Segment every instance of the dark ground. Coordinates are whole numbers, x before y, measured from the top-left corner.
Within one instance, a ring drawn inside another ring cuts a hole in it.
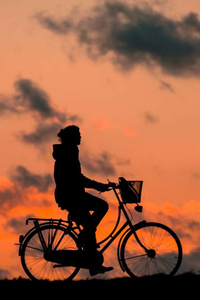
[[[125,278],[119,278],[107,280],[86,280],[66,282],[53,282],[43,281],[33,282],[29,280],[19,278],[15,280],[0,280],[0,289],[2,297],[8,299],[14,298],[19,299],[53,299],[96,299],[97,297],[100,299],[113,299],[117,297],[123,299],[165,299],[169,298],[173,300],[177,298],[178,300],[183,297],[191,299],[194,298],[199,298],[200,282],[200,275],[196,275],[191,273],[186,273],[171,278],[163,275],[147,277],[137,279]]]

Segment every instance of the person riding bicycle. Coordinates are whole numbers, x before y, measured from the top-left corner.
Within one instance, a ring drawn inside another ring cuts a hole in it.
[[[83,228],[79,236],[79,240],[84,246],[85,251],[88,251],[89,257],[94,257],[93,262],[89,270],[91,275],[94,275],[98,273],[104,273],[113,269],[112,267],[105,267],[97,260],[95,254],[97,253],[96,234],[95,236],[96,229],[100,222],[107,212],[109,207],[105,201],[85,191],[85,188],[91,188],[102,192],[107,191],[109,187],[108,184],[104,184],[88,178],[81,173],[81,165],[79,161],[79,151],[78,146],[81,142],[80,128],[74,125],[70,125],[60,131],[57,135],[61,144],[53,144],[53,158],[55,159],[54,172],[54,177],[56,186],[55,193],[55,199],[61,209],[65,209],[69,212],[71,217],[77,224],[82,226]]]

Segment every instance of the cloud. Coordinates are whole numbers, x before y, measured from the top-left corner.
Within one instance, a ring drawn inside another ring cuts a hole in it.
[[[14,113],[18,114],[25,113],[31,113],[34,118],[38,120],[39,119],[56,119],[61,122],[66,122],[66,115],[53,107],[49,97],[44,90],[43,90],[35,83],[29,79],[18,79],[14,84],[16,92],[12,97],[5,96],[1,95],[0,100],[0,114],[9,113]]]
[[[24,142],[28,144],[31,144],[35,146],[40,148],[43,144],[50,141],[57,136],[57,134],[59,131],[63,126],[63,125],[64,124],[55,122],[56,123],[46,123],[43,121],[42,121],[37,124],[34,131],[29,133],[27,133],[21,132],[19,135],[20,139]]]
[[[186,254],[184,254],[183,260],[181,266],[181,270],[185,271],[189,272],[188,271],[192,272],[199,273],[200,269],[200,262],[199,258],[200,248],[194,248],[190,253]]]
[[[61,122],[65,122],[66,118],[65,114],[60,112],[52,107],[49,97],[44,90],[43,90],[29,79],[21,79],[15,82],[15,87],[18,93],[16,97],[17,102],[25,109],[28,111],[31,111],[38,114],[38,116],[42,118],[42,119],[46,119],[55,117],[56,118]]]
[[[42,89],[35,83],[29,79],[18,79],[14,84],[16,92],[13,96],[0,95],[0,115],[2,116],[14,114],[28,114],[32,116],[36,123],[34,131],[29,133],[21,132],[16,136],[24,142],[31,144],[37,147],[41,146],[48,142],[55,137],[60,129],[64,127],[67,122],[73,122],[80,121],[80,118],[78,116],[63,112],[55,108],[52,104],[50,98],[44,90]]]
[[[13,100],[13,99],[4,95],[0,95],[0,116],[4,116],[9,114],[12,113],[19,113],[19,111],[16,107],[16,105]]]
[[[32,214],[29,214],[29,215],[21,217],[17,217],[17,218],[15,217],[8,220],[4,226],[5,230],[10,230],[15,233],[20,234],[18,233],[22,233],[26,230],[25,225],[25,220],[29,218],[33,218],[36,217]]]
[[[88,56],[94,59],[108,55],[114,64],[125,70],[131,70],[140,63],[151,68],[158,66],[165,73],[178,76],[195,76],[200,74],[200,22],[197,14],[191,13],[183,17],[179,20],[170,19],[161,13],[155,11],[147,5],[141,7],[117,1],[106,1],[102,4],[97,4],[86,16],[80,17],[77,13],[76,18],[72,18],[70,15],[60,20],[41,12],[35,16],[40,25],[58,35],[67,36],[71,33],[75,35],[79,44],[86,47]]]
[[[11,279],[12,277],[11,273],[7,270],[3,269],[0,269],[0,280],[7,279]]]
[[[111,175],[115,175],[116,174],[116,170],[112,162],[112,157],[108,152],[104,151],[98,157],[94,157],[88,153],[85,152],[81,161],[84,168],[89,172],[93,174]]]
[[[192,12],[190,13],[189,14],[185,16],[183,20],[186,27],[187,28],[193,33],[198,32],[196,33],[200,33],[200,22],[198,18],[198,14]]]
[[[171,93],[175,93],[175,91],[171,84],[169,84],[169,83],[162,80],[160,82],[160,89],[165,90],[167,90],[171,92]]]
[[[150,112],[146,112],[144,115],[144,116],[146,123],[150,124],[154,124],[158,122],[160,120],[158,118],[151,113]]]
[[[51,185],[52,187],[53,181],[53,179],[51,174],[46,174],[42,175],[33,173],[23,166],[20,165],[15,168],[14,172],[12,172],[11,177],[12,181],[18,184],[23,188],[35,187],[40,192],[46,192]]]
[[[58,22],[52,17],[44,15],[44,12],[40,12],[36,14],[36,18],[42,26],[54,32],[54,33],[64,35],[69,33],[74,27],[72,19],[70,17],[66,17],[68,18]]]
[[[1,178],[0,181],[0,213],[3,214],[14,207],[20,204],[23,204],[25,199],[25,195],[22,191],[19,186],[14,184],[8,180]]]
[[[33,206],[42,208],[43,207],[48,207],[51,203],[53,196],[53,178],[51,174],[40,174],[34,173],[29,170],[25,167],[21,165],[14,168],[10,173],[10,180],[4,178],[0,178],[0,214],[5,215],[12,209],[18,207],[18,206],[29,207]]]

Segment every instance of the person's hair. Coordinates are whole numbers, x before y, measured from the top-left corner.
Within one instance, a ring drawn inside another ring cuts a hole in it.
[[[65,127],[66,128],[60,130],[60,131],[57,135],[59,138],[59,140],[61,143],[69,141],[73,142],[74,138],[76,138],[76,137],[79,132],[79,127],[78,127],[74,125],[72,125]]]

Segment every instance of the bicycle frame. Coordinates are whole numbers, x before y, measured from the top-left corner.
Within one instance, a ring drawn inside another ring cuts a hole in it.
[[[122,194],[118,193],[117,189],[119,188],[121,193],[121,186],[113,183],[109,183],[118,201],[118,216],[114,227],[109,235],[97,244],[100,248],[97,252],[99,259],[103,261],[103,254],[115,240],[118,236],[117,256],[119,264],[122,270],[128,273],[131,277],[140,276],[165,272],[169,275],[174,275],[180,266],[182,258],[182,249],[180,241],[174,232],[168,227],[162,224],[154,222],[147,222],[144,220],[132,225],[132,218],[127,210],[126,203],[136,203],[135,211],[142,212],[142,206],[139,206],[140,201],[126,201]],[[78,226],[68,215],[68,220],[31,218],[27,219],[26,224],[30,221],[33,221],[34,226],[24,235],[19,236],[19,254],[21,258],[22,265],[27,275],[33,280],[43,278],[55,278],[56,272],[52,271],[56,268],[61,268],[61,272],[58,269],[58,279],[65,277],[65,271],[69,272],[69,276],[64,279],[72,279],[78,272],[80,268],[90,268],[91,262],[87,252],[81,242],[79,236],[82,227]],[[65,247],[65,242],[69,239],[73,244],[72,248]],[[38,273],[38,256],[41,262],[41,277]],[[132,271],[132,262],[136,261],[136,269]],[[48,266],[47,273],[43,274],[44,270],[43,265]],[[166,250],[166,242],[167,244],[170,237],[170,247]],[[139,263],[142,267],[137,271]],[[149,241],[149,234],[153,237]],[[132,256],[128,253],[133,250]],[[145,234],[148,238],[146,243]],[[122,213],[124,217],[121,222]],[[71,272],[71,267],[75,268]],[[27,255],[28,252],[28,259],[26,259]]]
[[[135,231],[136,228],[142,224],[140,223],[146,223],[146,221],[145,220],[135,224],[132,224],[132,223],[124,207],[124,203],[121,200],[116,190],[117,189],[116,185],[111,185],[113,191],[119,203],[118,210],[118,217],[115,225],[114,228],[108,236],[97,244],[100,245],[104,243],[106,244],[98,251],[101,253],[105,252],[107,249],[122,232],[124,231],[124,232],[120,239],[118,246],[118,258],[119,256],[119,252],[120,246],[124,236],[130,230],[132,230],[135,237],[140,246],[146,251],[147,251],[146,247],[141,243]],[[74,235],[78,238],[78,233],[80,232],[80,228],[76,225],[74,227],[71,220],[67,221],[60,219],[53,219],[33,218],[29,218],[25,221],[27,225],[29,221],[33,221],[34,225],[34,227],[29,230],[26,234],[25,236],[20,236],[19,241],[20,239],[20,243],[19,256],[21,251],[21,247],[26,237],[35,229],[37,229],[39,238],[42,246],[45,252],[47,250],[47,246],[45,242],[42,234],[40,230],[41,227],[46,225],[49,224],[56,224],[58,227],[61,226],[65,228],[65,235],[67,231],[73,231]],[[121,217],[122,211],[126,219],[126,221],[117,231]],[[55,233],[51,243],[53,244],[54,239],[56,234],[56,231]],[[39,221],[44,221],[44,223],[39,224]],[[125,231],[123,230],[128,227],[129,228]],[[50,246],[52,245],[48,245],[48,249]],[[77,230],[79,231],[77,234]]]
[[[64,237],[68,232],[72,232],[74,236],[78,242],[78,236],[80,232],[80,227],[76,225],[74,226],[73,222],[68,215],[68,221],[60,219],[47,219],[31,218],[27,219],[26,223],[27,225],[29,221],[33,221],[34,227],[27,232],[25,236],[21,235],[19,239],[19,254],[21,257],[21,250],[24,242],[31,232],[36,229],[37,231],[40,242],[44,251],[51,250],[53,243],[57,233],[57,231],[60,227],[64,228],[64,232],[57,244],[54,250],[56,250]],[[119,241],[117,249],[117,255],[119,263],[124,272],[124,269],[121,258],[121,251],[120,251],[123,240],[130,231],[131,230],[134,236],[138,243],[141,247],[147,253],[148,249],[142,244],[138,237],[136,233],[136,229],[146,222],[145,220],[135,224],[132,223],[124,206],[125,205],[121,199],[116,191],[117,187],[115,184],[111,184],[112,189],[117,199],[119,204],[118,209],[118,217],[114,228],[108,236],[104,240],[100,241],[98,245],[105,244],[99,251],[102,255],[119,235],[123,232]],[[41,229],[47,225],[56,225],[58,229],[54,233],[50,240],[51,242],[47,245],[43,236]],[[126,220],[124,224],[117,230],[119,225],[122,213],[123,213]],[[38,223],[43,220],[45,222]],[[58,265],[61,267],[63,265]]]
[[[118,259],[119,257],[119,250],[121,242],[126,233],[130,230],[132,230],[135,237],[140,246],[145,250],[145,253],[147,251],[146,247],[141,243],[135,231],[136,228],[142,223],[146,223],[146,221],[144,220],[138,223],[133,225],[124,207],[124,203],[121,200],[116,190],[116,189],[115,185],[111,185],[113,191],[119,203],[118,210],[118,216],[116,224],[114,228],[110,234],[102,241],[99,244],[99,245],[105,242],[109,239],[109,240],[103,247],[100,251],[102,253],[106,250],[121,233],[122,232],[126,229],[125,228],[129,227],[123,234],[120,239],[118,246]],[[119,229],[114,235],[114,233],[116,230],[119,224],[121,217],[121,213],[122,211],[126,219],[126,221]]]

